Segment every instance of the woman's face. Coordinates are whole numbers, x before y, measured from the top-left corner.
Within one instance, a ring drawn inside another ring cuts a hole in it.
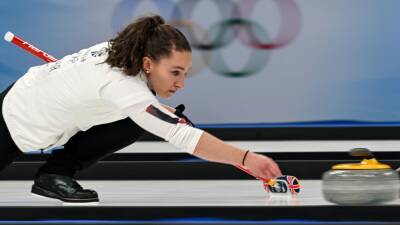
[[[172,50],[170,57],[164,57],[160,58],[157,62],[148,57],[143,57],[143,69],[147,76],[149,82],[150,88],[156,92],[157,96],[164,98],[170,98],[174,94],[180,89],[184,88],[185,84],[185,80],[190,69],[192,65],[192,56],[191,52],[184,51],[180,51]]]

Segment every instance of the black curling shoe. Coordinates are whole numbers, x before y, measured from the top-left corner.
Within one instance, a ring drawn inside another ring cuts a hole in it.
[[[46,197],[58,199],[65,202],[78,203],[97,202],[99,201],[97,192],[93,190],[88,189],[84,189],[71,177],[54,174],[42,174],[36,178],[32,187],[31,192],[34,194]]]

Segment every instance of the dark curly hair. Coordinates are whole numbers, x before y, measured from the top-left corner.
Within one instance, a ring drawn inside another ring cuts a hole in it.
[[[163,18],[158,15],[153,15],[151,16],[141,17],[130,24],[124,29],[114,38],[109,41],[109,49],[108,56],[105,62],[112,67],[117,67],[123,69],[124,73],[131,76],[135,76],[143,67],[142,59],[146,56],[156,61],[163,57],[168,57],[173,50],[185,52],[186,51],[191,52],[191,48],[189,43],[183,34],[176,28],[171,25],[166,24]]]

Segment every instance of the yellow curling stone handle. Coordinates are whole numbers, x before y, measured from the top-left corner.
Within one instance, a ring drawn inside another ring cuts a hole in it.
[[[371,158],[369,159],[364,159],[359,163],[358,163],[338,164],[333,166],[332,169],[335,170],[368,170],[387,169],[391,169],[391,167],[389,165],[380,163],[375,158]]]

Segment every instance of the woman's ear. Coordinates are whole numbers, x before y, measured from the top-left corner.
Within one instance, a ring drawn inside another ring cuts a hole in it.
[[[152,60],[148,57],[143,57],[142,61],[143,67],[143,71],[147,74],[149,74],[151,72],[152,64]]]

